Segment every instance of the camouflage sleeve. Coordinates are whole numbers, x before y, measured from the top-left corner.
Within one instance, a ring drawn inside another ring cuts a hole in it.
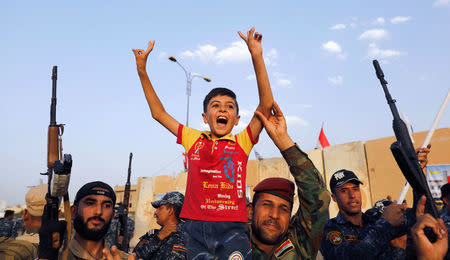
[[[381,253],[387,251],[390,247],[389,243],[397,234],[394,228],[384,219],[380,218],[374,223],[369,225],[365,230],[366,234],[362,240],[349,242],[344,236],[341,229],[338,225],[333,225],[331,221],[328,222],[324,230],[324,233],[320,250],[325,259],[329,260],[336,259],[378,259]],[[382,259],[393,259],[391,255],[387,258],[379,258]]]
[[[329,217],[328,209],[330,201],[330,197],[323,180],[320,174],[306,154],[296,145],[281,152],[288,165],[295,180],[298,192],[299,204],[299,208],[296,214],[296,219],[293,224],[297,233],[296,236],[298,239],[298,247],[304,249],[301,251],[306,254],[303,258],[315,258],[319,249],[325,223]]]
[[[135,247],[134,253],[136,253],[137,259],[151,259],[151,256],[157,252],[160,249],[162,242],[155,233],[151,235],[146,237],[147,242],[143,243],[144,244],[138,243],[140,244],[136,249]]]

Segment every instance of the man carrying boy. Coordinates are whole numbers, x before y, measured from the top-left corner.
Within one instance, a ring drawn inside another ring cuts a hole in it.
[[[146,72],[146,64],[147,58],[154,46],[154,42],[149,42],[147,50],[139,49],[133,49],[136,59],[137,68],[143,89],[153,117],[177,137],[177,142],[183,145],[187,152],[189,163],[188,175],[184,205],[180,216],[187,220],[184,226],[188,253],[188,259],[209,259],[217,257],[221,259],[242,259],[251,257],[251,251],[249,241],[245,233],[246,213],[245,181],[246,177],[246,165],[250,151],[257,141],[262,128],[261,122],[254,116],[246,129],[237,135],[231,135],[232,128],[239,123],[238,106],[235,95],[231,90],[223,88],[213,89],[205,98],[203,105],[204,110],[203,119],[209,126],[211,131],[202,132],[183,125],[170,116],[165,110],[154,90]],[[251,54],[257,80],[260,103],[256,109],[268,117],[273,103],[273,98],[262,54],[261,35],[252,28],[245,37],[240,31],[239,36],[246,42]]]

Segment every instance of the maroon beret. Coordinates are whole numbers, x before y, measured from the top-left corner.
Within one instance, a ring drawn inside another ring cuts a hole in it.
[[[271,194],[282,198],[292,203],[293,202],[294,192],[295,186],[293,182],[285,178],[273,177],[274,178],[269,178],[265,179],[256,185],[253,190],[255,193],[260,192],[270,193]]]

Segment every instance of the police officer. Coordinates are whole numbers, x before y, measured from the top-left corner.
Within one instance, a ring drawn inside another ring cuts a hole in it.
[[[15,222],[13,221],[14,215],[14,211],[12,210],[6,210],[4,214],[4,218],[0,219],[0,237],[10,237],[15,238],[14,231]]]
[[[140,242],[135,247],[134,252],[138,258],[149,259],[163,259],[165,260],[186,259],[186,247],[183,239],[182,224],[179,218],[184,199],[184,196],[178,192],[170,192],[165,194],[162,199],[151,203],[156,210],[155,213],[156,221],[162,228],[155,231],[149,232],[140,238]]]
[[[401,204],[393,203],[383,209],[381,217],[361,212],[362,200],[360,186],[362,183],[352,171],[343,169],[334,173],[330,180],[330,186],[332,193],[332,199],[337,203],[339,210],[337,217],[328,220],[325,226],[321,247],[321,252],[325,259],[403,259],[405,256],[405,251],[400,248],[391,246],[390,241],[405,234],[407,228],[402,224],[404,217]]]
[[[287,163],[291,173],[295,180],[295,184],[288,179],[280,178],[267,178],[255,186],[252,204],[247,215],[251,218],[251,227],[249,232],[252,248],[252,259],[315,259],[320,245],[324,225],[328,217],[328,208],[330,200],[330,196],[318,171],[305,153],[292,141],[287,132],[285,119],[278,105],[274,103],[272,109],[273,113],[267,118],[259,112],[255,112],[263,124],[268,134],[280,151]],[[300,204],[298,210],[295,214],[292,222],[290,223],[295,187],[296,185]]]

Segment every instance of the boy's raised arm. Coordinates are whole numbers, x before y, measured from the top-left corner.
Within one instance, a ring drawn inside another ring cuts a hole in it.
[[[247,33],[246,37],[240,30],[238,33],[242,39],[246,42],[251,55],[256,77],[258,87],[259,99],[259,104],[257,110],[267,117],[269,116],[272,106],[273,102],[273,97],[268,76],[264,62],[262,51],[262,47],[261,42],[262,38],[262,34],[256,32],[253,26]],[[253,116],[249,125],[252,132],[252,137],[254,141],[257,138],[262,130],[263,126],[256,116]]]
[[[176,136],[178,132],[179,122],[172,117],[165,111],[164,107],[161,102],[156,93],[147,74],[146,69],[147,60],[148,56],[154,47],[155,41],[149,41],[147,50],[139,49],[132,49],[135,56],[136,60],[137,69],[147,102],[149,106],[151,111],[152,117],[156,120]]]

